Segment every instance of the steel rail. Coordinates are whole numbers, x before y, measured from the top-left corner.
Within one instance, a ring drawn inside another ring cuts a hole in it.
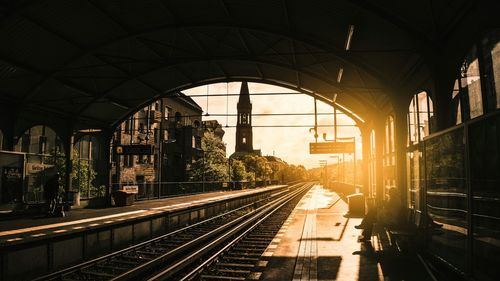
[[[179,280],[189,280],[199,273],[203,269],[210,265],[214,261],[223,253],[234,246],[240,240],[288,203],[306,191],[313,186],[313,183],[306,183],[292,193],[274,202],[267,205],[260,211],[245,221],[237,227],[232,229],[203,247],[173,264],[164,270],[149,278],[148,281],[159,280],[171,280],[174,276],[174,275],[202,257],[212,250],[224,243],[226,243],[226,245],[208,258],[202,263]],[[238,236],[229,242],[226,241],[236,235]]]
[[[263,210],[269,208],[268,206],[274,202],[271,202],[237,218],[195,239],[190,241],[167,253],[153,260],[149,261],[122,274],[111,279],[111,281],[130,280],[135,280],[140,277],[140,275],[154,268],[168,259],[173,258],[180,254],[196,247],[210,239],[216,237],[222,233],[222,237],[225,237],[228,229],[230,233],[232,229],[237,229],[241,221],[244,221],[255,213],[259,213]],[[174,265],[180,267],[187,259],[183,259],[181,263],[178,262]],[[210,246],[214,242],[208,242]],[[279,197],[276,201],[280,201]],[[218,241],[220,238],[216,238]]]
[[[36,278],[35,281],[48,280],[62,280],[64,276],[78,271],[92,266],[123,255],[130,252],[160,241],[164,240],[179,234],[213,222],[226,216],[234,214],[247,208],[250,208],[260,203],[268,200],[286,192],[286,190],[275,193],[267,198],[256,201],[245,205],[235,209],[194,224],[185,227],[160,236],[140,243],[108,254],[61,270]]]
[[[233,215],[239,212],[252,207],[286,193],[291,188],[297,185],[288,186],[286,190],[278,192],[266,198],[245,205],[235,209],[194,224],[188,226],[157,237],[123,249],[108,254],[61,270],[34,279],[35,281],[46,280],[65,280],[67,276],[73,273],[77,273],[89,268],[125,255],[158,242],[160,242],[170,238],[175,238],[175,236],[203,226],[208,225],[219,219],[221,219],[229,215]],[[161,257],[167,256],[168,257],[172,256],[187,248],[184,243],[179,246],[169,251],[164,255],[161,255]],[[101,278],[108,280],[123,280],[126,276],[126,274],[120,274],[118,279],[111,276],[108,278]],[[190,246],[195,245],[192,241],[188,242]],[[131,270],[134,274],[139,271]],[[203,235],[199,237],[210,238]],[[201,242],[200,238],[195,241]],[[141,269],[145,268],[142,264]],[[242,216],[239,216],[235,219],[238,219]],[[148,265],[152,265],[152,263],[148,263]]]

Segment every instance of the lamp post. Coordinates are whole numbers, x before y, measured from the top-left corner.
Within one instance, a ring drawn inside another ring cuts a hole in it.
[[[200,150],[202,151],[203,158],[202,167],[203,165],[202,178],[202,193],[204,193],[205,189],[205,172],[206,168],[205,163],[205,152],[204,150]]]
[[[323,167],[324,169],[324,182],[325,182],[324,186],[326,187],[328,185],[328,181],[327,166],[327,160],[319,160],[320,167]]]
[[[158,168],[158,198],[162,197],[160,195],[162,190],[163,180],[163,169],[165,168],[163,164],[166,159],[166,161],[165,166],[168,167],[168,156],[167,145],[176,142],[176,139],[170,139],[166,140],[161,140],[159,147]],[[166,196],[168,193],[168,184],[167,187],[167,192]],[[162,147],[165,146],[165,149]]]
[[[329,157],[329,158],[333,158],[337,159],[336,163],[337,167],[337,170],[336,181],[339,181],[340,179],[340,157],[337,155],[332,155],[330,156]]]

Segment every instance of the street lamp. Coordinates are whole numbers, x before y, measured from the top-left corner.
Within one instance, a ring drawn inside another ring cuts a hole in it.
[[[332,155],[328,157],[331,158],[336,158],[337,160],[336,164],[337,166],[337,175],[336,179],[338,183],[340,180],[340,157],[337,155]]]
[[[164,152],[163,146],[165,145],[165,149],[166,149],[166,145],[177,142],[176,141],[176,139],[170,139],[166,140],[163,140],[160,144],[158,148],[158,168],[157,166],[158,172],[158,177],[157,175],[158,183],[158,198],[162,197],[161,196],[162,187],[163,181],[163,172],[164,166],[162,161],[167,160],[166,166],[168,167],[168,155],[165,150]]]
[[[327,160],[319,160],[320,166],[324,168],[324,179],[325,183],[324,186],[326,187],[328,184],[328,177],[327,164]]]

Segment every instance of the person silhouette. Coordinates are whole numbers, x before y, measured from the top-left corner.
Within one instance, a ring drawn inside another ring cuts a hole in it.
[[[355,226],[356,229],[363,229],[362,233],[358,240],[358,241],[363,242],[370,241],[372,236],[373,224],[377,222],[379,218],[384,225],[397,225],[402,223],[402,219],[401,215],[402,207],[398,190],[395,188],[391,188],[388,193],[389,198],[384,205],[380,210],[373,204],[365,216],[360,224]]]
[[[52,174],[46,182],[44,188],[44,195],[47,209],[47,213],[48,215],[52,215],[54,214],[57,203],[57,198],[59,190],[59,174],[57,171],[53,171]]]

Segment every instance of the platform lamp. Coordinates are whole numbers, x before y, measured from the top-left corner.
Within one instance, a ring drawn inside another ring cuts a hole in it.
[[[336,181],[339,182],[340,176],[340,156],[338,155],[330,155],[329,158],[333,158],[337,159],[337,163],[336,161],[337,168]]]
[[[323,167],[324,169],[324,177],[325,185],[324,185],[325,187],[328,183],[327,165],[327,160],[319,160],[320,167]]]

